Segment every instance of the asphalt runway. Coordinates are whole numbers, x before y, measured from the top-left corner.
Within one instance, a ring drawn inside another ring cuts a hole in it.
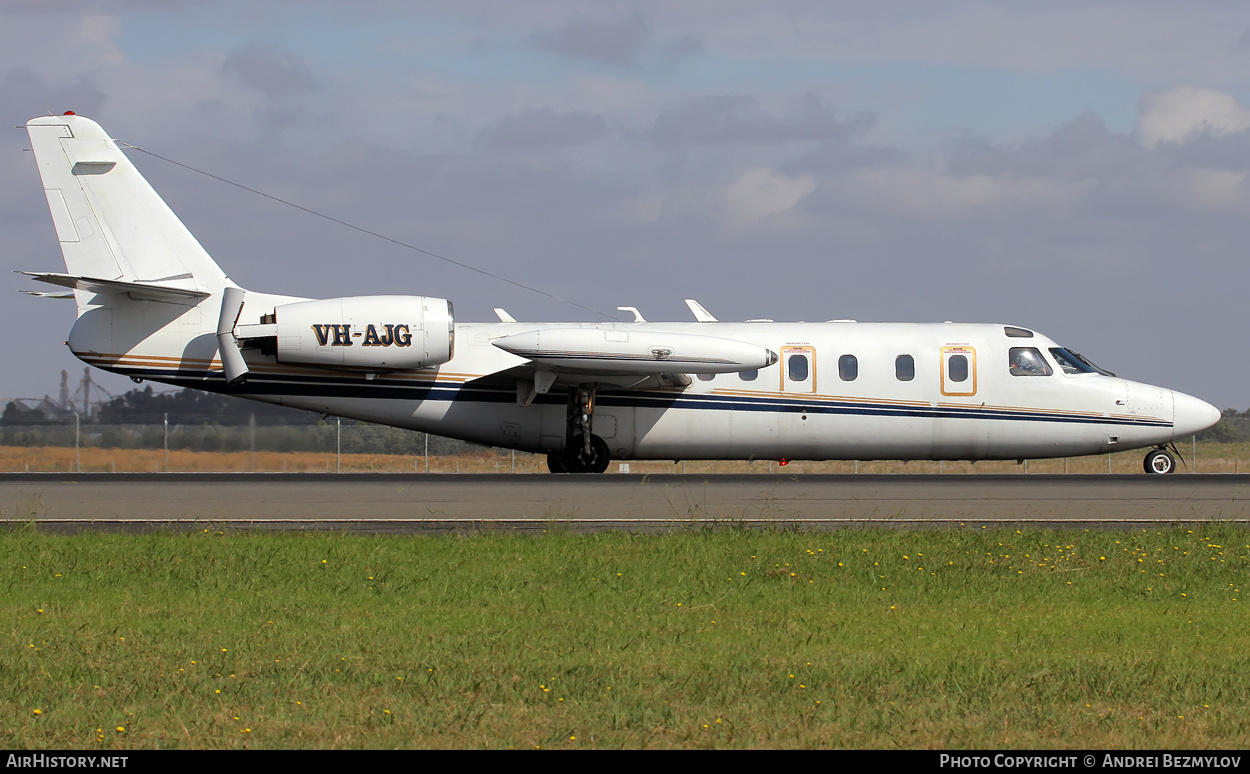
[[[582,475],[252,474],[14,474],[0,474],[0,520],[12,527],[33,522],[43,531],[138,531],[203,528],[416,533],[479,530],[539,532],[552,529],[658,531],[723,524],[820,529],[855,527],[970,527],[1016,525],[1144,528],[1152,525],[1214,521],[1250,522],[1250,475],[948,475]]]

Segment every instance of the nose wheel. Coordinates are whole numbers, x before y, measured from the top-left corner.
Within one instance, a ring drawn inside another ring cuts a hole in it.
[[[1176,459],[1168,450],[1160,448],[1152,451],[1146,455],[1143,466],[1146,473],[1150,474],[1161,475],[1170,474],[1174,472],[1176,468]]]

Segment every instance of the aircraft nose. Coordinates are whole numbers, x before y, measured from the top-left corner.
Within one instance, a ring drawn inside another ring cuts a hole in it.
[[[1173,440],[1184,438],[1195,434],[1216,424],[1221,419],[1221,411],[1214,406],[1195,397],[1174,391],[1174,427]]]

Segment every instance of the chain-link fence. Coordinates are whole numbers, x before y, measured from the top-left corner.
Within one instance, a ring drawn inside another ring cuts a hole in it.
[[[200,471],[279,472],[546,473],[546,456],[485,447],[425,433],[312,414],[284,417],[280,424],[264,414],[247,416],[244,423],[220,422],[221,416],[170,413],[132,416],[123,422],[84,418],[75,414],[6,416],[0,424],[0,471],[123,472]],[[1127,451],[1094,457],[1014,462],[815,462],[797,461],[784,468],[787,473],[1133,473],[1141,471],[1143,451]],[[1238,473],[1250,470],[1250,417],[1229,411],[1220,424],[1192,439],[1179,441],[1183,472]],[[655,473],[781,473],[781,462],[765,460],[700,462],[628,461],[612,463],[610,472]]]
[[[303,424],[260,424],[254,418],[246,424],[220,424],[205,417],[166,415],[133,417],[127,422],[90,421],[73,414],[0,424],[0,470],[139,471],[218,470],[259,471],[320,471],[370,470],[400,472],[457,472],[480,469],[490,472],[515,471],[517,454],[424,433],[339,418],[320,419],[314,415]],[[522,468],[532,467],[528,455],[522,454]]]

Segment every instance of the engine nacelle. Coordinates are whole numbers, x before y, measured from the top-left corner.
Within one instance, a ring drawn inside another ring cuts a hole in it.
[[[279,363],[379,371],[413,370],[449,362],[454,353],[453,305],[447,299],[413,296],[364,296],[315,300],[280,305],[275,308],[273,317],[264,322],[274,325],[275,356]]]

